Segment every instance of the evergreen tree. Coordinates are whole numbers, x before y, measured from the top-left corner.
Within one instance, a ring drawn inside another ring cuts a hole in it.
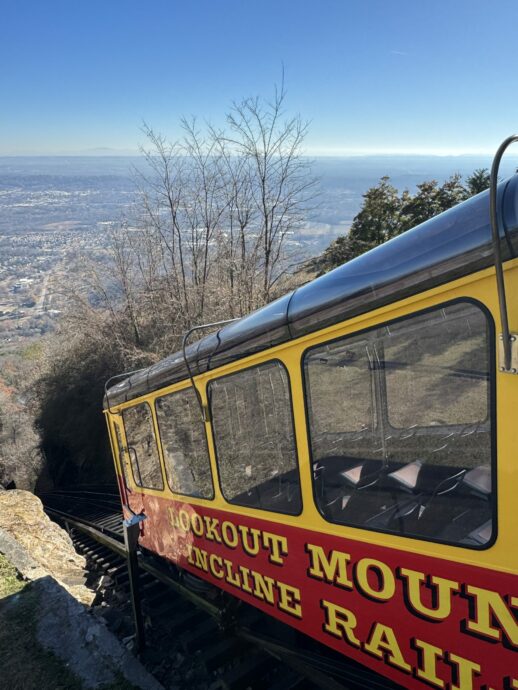
[[[400,232],[400,217],[402,202],[397,189],[390,184],[388,176],[383,176],[377,186],[370,188],[363,196],[364,201],[362,208],[353,221],[349,234],[350,240],[355,243],[360,253],[384,242]]]
[[[446,210],[454,206],[468,198],[472,195],[462,184],[462,177],[458,172],[446,180],[442,186],[438,189],[438,197],[440,209],[441,212]]]
[[[377,185],[369,189],[363,196],[363,206],[354,219],[348,234],[335,239],[321,256],[317,257],[308,263],[306,268],[322,274],[343,263],[424,222],[485,189],[489,186],[490,175],[487,169],[479,169],[466,179],[466,185],[462,185],[462,176],[456,172],[440,186],[436,180],[425,181],[417,186],[417,192],[413,195],[406,189],[401,194],[391,185],[389,176],[382,177]]]
[[[489,188],[490,184],[490,174],[488,170],[489,169],[481,168],[476,170],[467,178],[466,183],[467,189],[470,196],[477,194]]]
[[[326,273],[330,270],[371,249],[374,245],[358,240],[352,239],[349,234],[336,237],[320,256],[315,257],[305,264],[303,268],[308,271],[315,272],[319,275]]]

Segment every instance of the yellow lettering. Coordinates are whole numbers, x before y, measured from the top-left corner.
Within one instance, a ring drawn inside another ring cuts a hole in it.
[[[188,544],[188,559],[189,563],[201,570],[208,572],[208,563],[207,559],[208,555],[206,551],[195,546]]]
[[[332,551],[327,555],[322,547],[308,543],[305,548],[310,557],[310,566],[306,572],[309,576],[344,587],[348,589],[352,589],[353,585],[348,576],[347,569],[351,558],[349,554],[339,551]]]
[[[206,539],[217,542],[217,543],[221,543],[221,537],[219,533],[219,519],[206,516],[204,516],[203,519],[205,523],[205,535]]]
[[[393,629],[378,622],[373,624],[368,641],[364,646],[365,651],[381,659],[386,658],[386,662],[404,671],[411,672],[411,666],[405,661],[394,633]]]
[[[237,530],[234,524],[230,521],[226,521],[222,523],[221,530],[223,541],[228,548],[235,548],[238,543],[238,535]]]
[[[430,684],[440,688],[444,687],[444,681],[437,676],[437,663],[438,659],[443,657],[443,650],[435,646],[418,639],[414,639],[413,644],[419,654],[419,665],[416,672],[417,677],[426,681]]]
[[[239,531],[240,529],[242,539],[242,543],[244,550],[247,554],[251,556],[255,556],[259,553],[260,545],[259,539],[260,535],[260,530],[253,528],[249,528],[245,526],[239,526]],[[253,536],[251,545],[248,539],[249,535]]]
[[[190,519],[189,515],[187,511],[183,509],[181,509],[178,514],[178,519],[180,528],[185,532],[188,532],[190,529]]]
[[[433,620],[442,620],[448,617],[451,613],[452,593],[459,590],[459,583],[454,581],[435,576],[430,577],[430,581],[434,587],[432,594],[434,604],[433,608],[426,606],[422,601],[422,589],[425,584],[425,574],[408,569],[400,568],[398,572],[401,577],[404,578],[408,603],[413,610],[419,614]]]
[[[200,515],[193,513],[191,517],[191,528],[193,532],[196,536],[202,536],[204,530],[203,527],[203,522]]]
[[[233,565],[230,560],[224,559],[223,562],[226,570],[226,574],[225,578],[227,582],[239,588],[241,587],[241,580],[238,573],[234,573],[232,569]]]
[[[253,593],[250,583],[250,570],[243,566],[239,566],[239,570],[241,574],[242,582],[242,590],[250,594],[254,594]]]
[[[474,675],[480,675],[481,669],[480,665],[458,656],[452,653],[451,652],[448,656],[450,662],[455,665],[454,672],[454,680],[459,684],[455,685],[452,682],[451,690],[473,690],[473,683]]]
[[[251,574],[254,581],[254,588],[253,593],[256,597],[273,605],[275,603],[274,594],[274,588],[275,580],[268,576],[264,576],[256,571],[252,571]]]
[[[357,619],[353,612],[345,608],[322,599],[320,604],[325,613],[325,623],[323,627],[324,631],[337,638],[343,639],[353,646],[360,647],[360,640],[354,635],[354,630],[357,624]]]
[[[284,561],[283,556],[288,555],[288,546],[286,537],[263,531],[262,536],[263,547],[269,549],[270,552],[269,557],[270,562],[278,565],[282,565]]]
[[[502,630],[512,646],[518,647],[518,623],[501,595],[495,592],[472,586],[466,586],[466,593],[474,598],[475,618],[467,620],[466,629],[469,631],[475,633],[497,640],[501,640],[501,631],[493,625],[493,621],[498,622]],[[511,597],[511,605],[518,608],[518,597]]]
[[[301,597],[299,589],[279,581],[278,580],[277,585],[279,594],[278,607],[279,609],[284,611],[299,618],[302,618]]]
[[[169,523],[172,528],[176,528],[176,516],[174,511],[172,507],[169,506],[167,509]]]
[[[382,601],[386,601],[392,598],[395,593],[395,579],[392,570],[383,562],[368,558],[362,558],[357,564],[355,572],[359,587],[368,597]],[[370,586],[368,575],[371,570],[376,572],[380,584],[378,590]]]
[[[215,554],[211,554],[209,558],[209,562],[210,572],[218,579],[224,579],[224,572],[222,568],[222,558]],[[218,564],[219,569],[217,569],[215,564]]]

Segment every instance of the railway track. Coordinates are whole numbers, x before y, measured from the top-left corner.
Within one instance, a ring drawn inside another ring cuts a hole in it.
[[[260,612],[149,554],[139,552],[137,586],[144,632],[147,644],[140,656],[144,664],[166,688],[212,690],[317,690],[395,690],[399,688],[360,666],[346,661],[341,656]],[[40,496],[48,515],[67,529],[77,550],[86,557],[91,578],[102,585],[94,602],[94,612],[102,616],[114,633],[131,644],[134,629],[131,605],[131,576],[124,539],[119,494],[110,487],[91,485],[80,489],[62,490]]]

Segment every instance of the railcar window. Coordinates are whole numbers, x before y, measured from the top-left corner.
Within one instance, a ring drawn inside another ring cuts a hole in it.
[[[156,404],[157,417],[162,445],[168,483],[174,492],[202,498],[213,498],[213,484],[204,428],[194,390],[190,388],[157,399]]]
[[[163,490],[163,481],[155,436],[153,427],[151,411],[147,403],[143,403],[122,411],[128,447],[128,452],[132,466],[135,483],[142,488]]]
[[[213,429],[221,488],[226,499],[231,503],[288,514],[298,514],[301,509],[301,496],[292,417],[289,383],[285,367],[279,362],[273,361],[212,381],[209,390]]]
[[[492,539],[494,511],[492,481],[491,374],[490,347],[492,332],[485,313],[473,303],[459,302],[314,348],[305,353],[304,361],[315,498],[323,515],[332,522],[474,547],[483,547]]]
[[[122,471],[127,486],[128,483],[127,472],[125,461],[124,447],[121,435],[121,431],[118,424],[114,424],[115,433],[117,442],[117,447],[119,460]]]

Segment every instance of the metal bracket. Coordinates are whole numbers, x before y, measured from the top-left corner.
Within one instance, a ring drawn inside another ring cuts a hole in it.
[[[127,519],[123,520],[123,526],[128,527],[130,527],[143,521],[147,519],[146,515],[142,513],[141,514],[137,514],[133,513],[132,517]]]
[[[503,373],[518,374],[518,334],[514,333],[509,333],[510,359],[510,365],[508,369],[506,366],[506,356],[504,344],[504,334],[499,334],[498,349],[499,371]]]
[[[490,220],[495,266],[496,279],[500,313],[503,334],[500,339],[502,351],[500,358],[500,371],[511,373],[517,373],[517,369],[515,359],[512,353],[513,343],[517,338],[510,333],[503,266],[503,260],[501,250],[497,203],[497,190],[499,166],[502,156],[509,145],[518,141],[518,135],[512,135],[501,144],[495,155],[491,169],[490,184]]]

